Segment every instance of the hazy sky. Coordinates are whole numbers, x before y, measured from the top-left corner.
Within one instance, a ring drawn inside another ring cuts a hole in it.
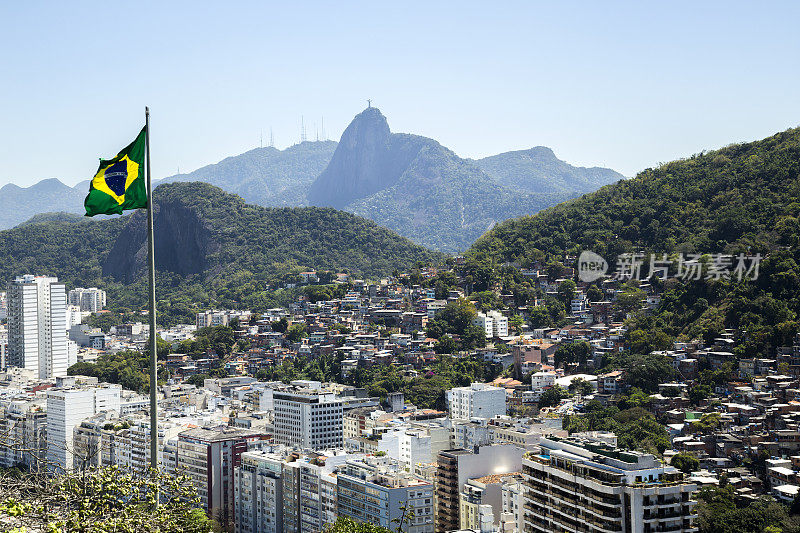
[[[655,164],[734,142],[757,139],[800,124],[800,2],[453,2],[331,3],[203,2],[6,2],[0,6],[0,182],[26,186],[52,176],[70,184],[92,177],[99,156],[110,157],[132,140],[142,125],[144,105],[151,106],[153,174],[158,177],[191,170],[258,146],[261,130],[267,145],[271,126],[279,149],[298,142],[302,114],[311,140],[323,119],[328,137],[336,139],[369,97],[386,115],[393,130],[431,136],[466,158],[545,144],[572,164],[609,166],[628,175]]]

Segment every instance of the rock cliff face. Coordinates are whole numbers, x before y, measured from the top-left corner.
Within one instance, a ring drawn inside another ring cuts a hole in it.
[[[373,220],[427,247],[447,252],[462,251],[495,223],[511,217],[530,214],[568,198],[569,194],[533,194],[511,190],[493,179],[472,161],[463,159],[434,140],[416,135],[391,133],[386,119],[377,108],[370,107],[355,117],[344,133],[328,166],[310,188],[308,198],[310,205],[331,206],[349,211]]]
[[[160,201],[156,200],[154,216],[155,257],[157,270],[171,272],[185,276],[203,273],[208,267],[208,255],[217,249],[218,245],[210,238],[210,232],[203,222],[198,211],[173,200]],[[102,266],[103,275],[112,277],[124,283],[132,283],[147,275],[147,226],[146,213],[141,211],[133,214],[123,229],[114,246]]]
[[[326,206],[341,208],[356,200],[364,198],[394,185],[422,148],[435,141],[416,136],[392,134],[385,117],[377,108],[370,107],[355,117],[344,132],[329,164],[312,185],[308,193],[309,205]]]

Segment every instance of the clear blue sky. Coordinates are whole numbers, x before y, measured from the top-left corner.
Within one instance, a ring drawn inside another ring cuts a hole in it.
[[[143,121],[143,105],[151,106],[153,173],[158,177],[191,170],[258,146],[261,129],[267,144],[271,126],[279,149],[298,142],[302,114],[311,139],[323,116],[328,137],[337,139],[352,117],[364,107],[368,97],[385,113],[393,130],[431,136],[466,158],[544,144],[572,164],[609,166],[629,175],[661,162],[735,142],[758,139],[800,123],[800,2],[450,2],[334,3],[200,2],[78,2],[3,2],[0,11],[0,185],[10,182],[25,186],[53,176],[71,185],[92,176],[99,156],[110,156],[133,139]]]

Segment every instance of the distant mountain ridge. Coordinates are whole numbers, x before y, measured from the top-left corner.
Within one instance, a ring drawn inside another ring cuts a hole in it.
[[[13,184],[8,184],[0,188],[0,229],[7,229],[15,226],[30,219],[35,215],[45,212],[56,212],[60,211],[77,214],[85,213],[83,203],[87,190],[82,191],[71,187],[54,178],[50,178],[41,181],[29,187],[23,188]]]
[[[472,161],[499,183],[525,192],[540,193],[583,193],[592,192],[605,185],[624,179],[623,175],[611,169],[600,167],[577,167],[557,158],[552,149],[542,146],[537,146],[529,149],[507,152]]]
[[[477,160],[464,159],[432,139],[416,135],[391,132],[387,121],[378,108],[369,107],[357,115],[344,132],[339,143],[332,141],[305,142],[280,150],[273,147],[257,148],[187,173],[167,177],[154,183],[202,181],[239,195],[246,201],[267,207],[328,206],[346,210],[373,220],[427,247],[449,252],[463,251],[495,223],[518,216],[534,214],[540,210],[623,178],[611,169],[575,167],[557,158],[549,148],[541,147],[503,153]],[[60,211],[82,215],[88,180],[71,187],[51,178],[25,189],[10,184],[0,189],[0,229],[13,227],[40,213]]]
[[[226,158],[218,163],[205,166],[187,174],[179,174],[165,178],[163,182],[186,181],[202,181],[239,195],[247,202],[269,207],[287,206],[291,207],[307,205],[306,196],[309,186],[326,167],[337,145],[335,141],[307,141],[281,150],[271,147],[256,148],[239,155]]]

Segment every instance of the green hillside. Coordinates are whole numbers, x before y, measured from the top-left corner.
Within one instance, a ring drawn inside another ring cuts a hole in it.
[[[372,222],[348,213],[328,208],[268,208],[247,204],[240,198],[203,182],[161,184],[154,192],[157,276],[159,305],[166,317],[187,319],[196,307],[209,305],[238,306],[262,309],[272,306],[286,297],[277,287],[287,281],[293,281],[296,273],[307,269],[343,271],[370,278],[387,275],[395,269],[409,268],[418,262],[436,263],[444,257],[425,249]],[[29,224],[0,232],[0,287],[16,276],[27,273],[56,275],[70,286],[87,285],[108,288],[111,307],[139,309],[146,305],[146,237],[144,212],[136,212],[127,216],[98,221],[51,221]]]
[[[631,338],[639,333],[649,339],[639,349],[668,346],[667,338],[703,336],[710,339],[724,327],[735,327],[747,333],[740,349],[741,355],[773,354],[776,346],[787,344],[798,327],[800,308],[800,224],[800,129],[792,129],[756,142],[733,145],[643,171],[633,179],[622,181],[529,217],[518,218],[499,225],[476,242],[467,254],[474,263],[488,265],[515,261],[522,266],[564,259],[565,254],[575,255],[586,249],[601,254],[613,266],[617,255],[624,252],[687,253],[760,253],[766,256],[757,282],[741,282],[704,280],[688,283],[668,280],[661,304],[654,317],[641,317],[632,324]]]

